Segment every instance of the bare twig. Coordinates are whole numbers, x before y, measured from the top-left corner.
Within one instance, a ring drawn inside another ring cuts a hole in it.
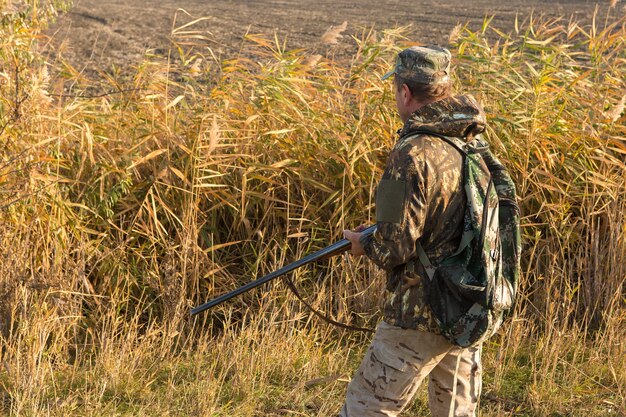
[[[9,207],[26,198],[37,194],[52,185],[59,183],[61,180],[59,179],[45,185],[31,192],[16,198],[9,202],[1,206],[0,207],[0,211],[4,210]]]
[[[133,89],[123,89],[115,91],[111,91],[99,94],[90,95],[82,94],[57,94],[51,93],[50,96],[64,98],[74,98],[87,99],[98,98],[131,92],[135,92],[146,91],[146,89],[140,88],[135,88]]]

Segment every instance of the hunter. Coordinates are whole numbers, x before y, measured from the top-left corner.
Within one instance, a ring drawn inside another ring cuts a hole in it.
[[[450,73],[451,54],[447,49],[436,46],[413,46],[399,53],[395,67],[383,79],[393,76],[397,111],[404,125],[398,132],[398,139],[388,157],[385,170],[376,192],[376,232],[368,236],[361,236],[360,229],[344,231],[344,237],[352,242],[352,256],[364,255],[386,272],[387,280],[383,320],[378,326],[369,348],[347,388],[345,403],[340,413],[341,417],[397,416],[408,405],[423,379],[428,376],[429,407],[434,417],[475,416],[481,390],[481,345],[465,348],[454,345],[442,336],[427,300],[428,278],[416,252],[416,241],[420,242],[429,259],[435,264],[449,256],[458,248],[463,231],[466,196],[463,188],[462,157],[459,151],[435,134],[458,138],[468,141],[486,129],[485,112],[472,96],[453,94]]]

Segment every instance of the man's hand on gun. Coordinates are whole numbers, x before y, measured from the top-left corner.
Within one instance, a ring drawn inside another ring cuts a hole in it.
[[[365,254],[364,250],[360,242],[360,239],[362,234],[361,232],[367,228],[367,225],[360,225],[353,231],[347,230],[343,230],[343,237],[351,242],[351,246],[350,253],[356,257],[361,256]]]

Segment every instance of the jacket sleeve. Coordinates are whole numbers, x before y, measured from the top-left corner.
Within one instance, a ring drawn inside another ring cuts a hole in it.
[[[428,204],[428,187],[423,145],[423,140],[419,144],[407,145],[399,149],[394,149],[390,154],[385,171],[376,191],[376,213],[377,231],[373,234],[362,238],[361,243],[367,256],[380,267],[386,270],[390,270],[405,263],[415,256],[415,241],[422,236]]]

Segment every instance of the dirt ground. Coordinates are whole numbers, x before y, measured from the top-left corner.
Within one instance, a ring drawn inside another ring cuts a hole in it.
[[[220,57],[227,57],[239,49],[244,33],[277,34],[279,39],[286,41],[288,48],[309,47],[319,41],[322,34],[330,27],[347,22],[346,35],[360,34],[365,28],[385,29],[410,25],[413,40],[446,45],[451,30],[458,24],[468,24],[472,28],[479,28],[486,16],[495,15],[492,25],[503,29],[512,28],[516,15],[521,20],[533,16],[543,15],[551,17],[563,16],[567,20],[572,16],[584,22],[590,22],[594,9],[599,6],[599,16],[605,16],[609,1],[597,3],[587,0],[554,1],[548,0],[476,0],[469,2],[446,0],[403,1],[397,0],[362,0],[358,1],[338,0],[164,0],[149,2],[142,0],[74,0],[74,7],[47,32],[53,37],[53,43],[75,67],[89,74],[108,69],[113,65],[123,69],[138,63],[147,49],[163,55],[171,45],[170,36],[172,28],[201,17],[207,18],[193,27],[207,32],[211,49]],[[624,14],[624,0],[617,7],[618,13]],[[340,42],[351,44],[349,36],[344,36]]]

